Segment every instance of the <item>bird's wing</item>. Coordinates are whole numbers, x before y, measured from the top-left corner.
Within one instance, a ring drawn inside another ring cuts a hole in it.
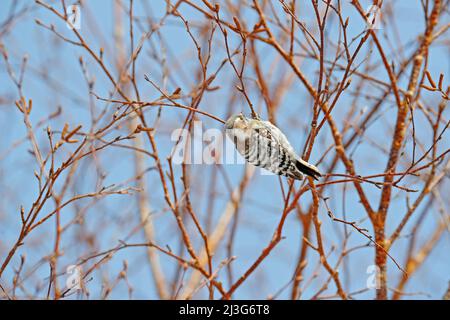
[[[283,150],[283,153],[289,155],[295,164],[295,169],[291,168],[292,173],[291,177],[301,179],[302,177],[301,172],[305,173],[311,176],[316,180],[322,175],[316,167],[301,159],[297,154],[285,135],[283,134],[281,130],[268,121],[254,120],[251,124],[251,129],[257,132],[260,138],[267,139],[268,143],[274,143]],[[298,175],[294,174],[298,171]]]
[[[274,141],[275,137],[272,134],[272,129],[267,126],[262,122],[264,121],[256,120],[252,120],[251,124],[250,125],[251,130],[255,131],[261,136],[272,141]],[[276,139],[275,142],[278,142]]]
[[[275,141],[276,142],[281,146],[285,148],[290,152],[297,157],[296,153],[294,149],[282,131],[277,127],[268,121],[260,121],[262,127],[266,129],[268,131],[271,136],[271,140]]]

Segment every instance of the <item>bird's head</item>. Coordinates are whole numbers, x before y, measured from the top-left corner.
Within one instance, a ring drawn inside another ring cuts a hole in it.
[[[231,116],[226,122],[225,125],[226,130],[227,129],[244,129],[247,127],[248,123],[248,119],[241,113]]]

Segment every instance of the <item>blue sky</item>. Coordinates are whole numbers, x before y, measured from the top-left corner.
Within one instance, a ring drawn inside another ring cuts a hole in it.
[[[2,42],[9,54],[11,63],[17,73],[23,56],[29,57],[23,88],[27,99],[33,99],[32,122],[36,124],[61,105],[63,111],[62,116],[48,121],[49,125],[60,130],[66,121],[73,127],[79,123],[88,128],[91,120],[88,89],[78,62],[81,55],[86,62],[90,75],[95,77],[94,93],[105,98],[112,88],[103,73],[83,49],[66,43],[35,23],[35,19],[55,26],[56,30],[73,39],[70,30],[50,12],[27,1],[18,1],[17,9],[29,7]],[[36,195],[37,185],[32,173],[38,166],[27,151],[30,147],[27,142],[21,143],[11,152],[7,151],[27,135],[22,117],[12,102],[19,98],[2,61],[0,65],[0,94],[10,102],[0,106],[0,190],[5,200],[0,201],[0,260],[4,257],[15,240],[20,224],[19,207],[30,208]],[[144,80],[144,73],[170,93],[179,86],[188,93],[195,84],[195,74],[198,70],[195,49],[180,21],[171,16],[155,36],[149,40],[138,63],[137,76],[142,100],[151,101],[160,95]],[[262,175],[258,171],[248,188],[239,215],[239,226],[235,241],[233,270],[235,280],[246,270],[270,241],[283,207],[278,177]],[[293,214],[288,217],[283,234],[285,238],[236,294],[235,298],[266,298],[281,289],[289,281],[298,257],[301,229],[298,219]],[[100,251],[114,247],[140,223],[136,209],[136,198],[131,196],[111,196],[86,211],[84,231],[96,237],[96,247]],[[88,286],[92,298],[99,297],[102,277],[114,279],[127,259],[134,298],[156,298],[154,285],[150,276],[144,248],[133,248],[117,252],[109,263],[93,274]],[[424,294],[405,298],[440,298],[446,289],[450,278],[449,258],[450,240],[447,232],[442,237],[428,259],[409,282],[405,291]],[[116,54],[113,41],[114,15],[112,6],[105,1],[93,0],[83,12],[80,32],[95,51],[105,48],[104,58],[107,66],[113,68]],[[276,125],[288,129],[286,133],[296,149],[301,150],[306,139],[312,102],[303,85],[295,78],[291,88],[280,104]],[[386,157],[374,146],[378,143],[388,147],[390,142],[385,130],[395,119],[392,112],[394,105],[391,97],[382,105],[381,120],[367,130],[367,136],[374,137],[375,141],[364,140],[355,148],[356,168],[361,175],[383,172]],[[49,222],[30,237],[7,269],[2,282],[9,283],[19,263],[20,254],[26,255],[26,271],[38,266],[31,283],[44,285],[48,274],[48,264],[39,264],[39,259],[51,252],[53,243],[53,222]],[[208,93],[199,108],[224,119],[230,110],[249,112],[244,99],[240,96],[231,107],[226,103],[237,82],[231,67],[227,64],[218,83],[221,89]],[[146,179],[152,205],[155,209],[154,220],[157,236],[163,246],[178,248],[178,240],[169,236],[176,226],[173,216],[163,210],[165,204],[156,173],[150,172]],[[404,50],[408,56],[416,46],[418,32],[424,29],[420,1],[396,0],[396,21],[402,42],[412,44]],[[133,153],[112,148],[101,154],[106,185],[125,181],[133,176]],[[368,276],[367,269],[373,262],[373,247],[355,250],[346,261],[350,273],[341,272],[347,291],[354,291],[365,287]],[[170,131],[179,127],[185,116],[185,111],[164,108],[157,142],[162,160],[171,153]],[[208,182],[215,167],[203,165],[193,165],[193,176],[205,176],[205,184],[196,185],[192,193],[195,208],[204,220],[208,204]],[[61,257],[60,272],[68,265],[76,263],[78,257],[87,255],[91,249],[72,240],[78,236],[78,226],[63,235],[63,249],[66,253]],[[319,214],[322,221],[324,242],[328,250],[341,244],[343,228],[329,219],[322,204]],[[450,71],[448,49],[437,43],[430,52],[429,69],[433,76]],[[91,162],[78,168],[76,193],[90,192],[95,185],[98,172]],[[346,215],[372,231],[368,221],[353,189],[349,187],[346,196]],[[387,234],[391,233],[403,215],[405,208],[405,193],[395,191],[387,223]],[[147,6],[136,0],[135,15],[142,18],[149,14],[156,22],[166,9],[164,1],[153,1]],[[418,239],[419,244],[428,239],[439,217],[439,211],[434,206],[422,225]],[[343,12],[350,17],[349,35],[356,36],[365,27],[347,1],[343,1]],[[218,186],[221,192],[212,212],[213,224],[217,221],[228,199],[225,182],[221,177]],[[326,191],[334,212],[342,218],[342,184]],[[329,127],[324,127],[310,159],[316,162],[331,141]],[[176,70],[165,83],[159,62],[150,55],[159,51],[169,62],[178,61],[179,65],[170,65]],[[243,165],[226,165],[225,169],[233,186],[238,184],[244,169]],[[345,93],[336,107],[335,118],[342,122],[347,107],[353,98]],[[400,239],[390,253],[402,264],[406,251],[406,240]],[[305,289],[304,298],[308,298],[316,292],[327,275],[322,268],[318,279]],[[263,65],[270,67],[276,54],[273,49],[259,45]],[[299,64],[307,76],[313,79],[318,66],[316,61],[305,59]],[[417,115],[417,135],[429,143],[429,132],[421,129],[426,123],[425,117]],[[196,12],[184,5],[180,10],[195,28],[195,21],[201,19]],[[379,190],[370,186],[364,186],[373,207],[379,203]],[[312,275],[318,260],[318,255],[310,251],[305,274]],[[112,298],[127,299],[127,287],[121,282],[111,294]],[[368,240],[354,231],[350,238],[349,247],[365,244]],[[399,270],[388,261],[390,284],[396,284],[400,276]],[[0,6],[0,21],[4,21],[14,0],[5,0]],[[307,5],[299,15],[308,26],[315,22]],[[71,221],[79,208],[70,206],[62,216],[64,224]],[[174,273],[174,262],[166,257],[160,257],[168,276]],[[272,85],[289,69],[285,66],[267,77]],[[216,69],[224,57],[224,50],[212,57],[211,70]],[[266,118],[261,97],[254,93],[250,98]],[[34,130],[45,150],[46,135],[44,126]],[[201,118],[205,128],[221,128],[220,124],[208,118]],[[222,247],[214,258],[217,267],[227,254]],[[388,81],[383,68],[378,68],[370,75]],[[112,106],[94,100],[97,113]],[[245,17],[248,26],[255,22],[255,16],[246,9]],[[448,133],[438,147],[441,152],[449,147]],[[143,242],[143,235],[138,231],[128,241]],[[381,60],[375,51],[368,55],[374,65]],[[328,29],[326,37],[337,38],[337,30]],[[361,294],[356,298],[373,298],[372,290]],[[147,113],[150,124],[156,118],[156,110]],[[135,42],[139,41],[142,31],[136,26]],[[279,298],[288,298],[290,290],[280,292]],[[307,196],[300,205],[305,208],[311,199]],[[180,175],[181,167],[174,167],[175,175]],[[389,43],[381,36],[382,42],[387,46],[396,44]],[[238,38],[231,38],[232,45],[237,45]],[[197,298],[206,298],[205,292],[200,292]],[[362,105],[370,105],[370,101],[360,100]],[[345,172],[340,164],[335,172]],[[49,74],[47,78],[39,73],[44,70]],[[406,79],[401,79],[400,84],[404,88]],[[59,1],[48,1],[58,7]],[[81,200],[80,207],[90,202]],[[409,142],[404,150],[412,150]],[[436,104],[440,99],[430,96]],[[249,70],[248,78],[255,77]],[[221,276],[227,284],[224,271]],[[217,42],[221,35],[216,31]],[[43,209],[51,210],[53,204]],[[198,238],[195,246],[201,246]]]

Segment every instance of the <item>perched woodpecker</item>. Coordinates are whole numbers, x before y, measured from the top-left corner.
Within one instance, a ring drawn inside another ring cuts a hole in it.
[[[322,176],[318,169],[313,165],[301,159],[296,153],[284,134],[278,128],[268,121],[263,121],[258,118],[254,119],[248,118],[241,113],[232,116],[226,121],[225,126],[227,135],[234,143],[237,150],[250,164],[264,168],[276,174],[285,176],[299,180],[303,179],[303,174],[308,175],[317,180]]]

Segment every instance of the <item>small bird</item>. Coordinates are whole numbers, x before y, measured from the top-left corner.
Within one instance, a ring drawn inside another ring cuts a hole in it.
[[[249,163],[266,169],[276,174],[285,176],[299,180],[303,179],[303,174],[309,175],[316,180],[322,176],[318,169],[313,165],[301,159],[296,153],[286,137],[281,130],[268,121],[263,121],[258,117],[254,119],[248,118],[241,113],[232,116],[225,122],[226,134],[234,143],[238,151]]]

